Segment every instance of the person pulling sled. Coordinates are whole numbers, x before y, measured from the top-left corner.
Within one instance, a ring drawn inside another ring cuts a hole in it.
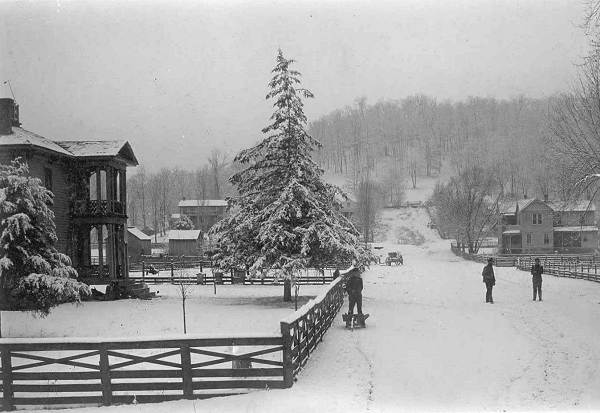
[[[344,319],[346,323],[346,327],[349,328],[353,327],[353,321],[356,320],[358,327],[365,327],[365,321],[366,317],[362,311],[362,299],[363,281],[361,277],[361,271],[355,267],[347,274],[348,278],[346,282],[346,292],[348,293],[349,303],[349,307],[348,314],[345,315]],[[354,317],[354,307],[357,306],[357,315]]]

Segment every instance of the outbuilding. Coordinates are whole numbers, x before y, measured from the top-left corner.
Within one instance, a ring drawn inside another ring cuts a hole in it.
[[[141,255],[151,255],[151,236],[147,235],[139,229],[135,227],[128,227],[128,239],[127,237],[128,245],[128,254],[130,258],[133,262],[137,261]]]
[[[201,230],[170,230],[168,234],[169,250],[169,254],[173,256],[179,256],[183,255],[190,256],[200,255],[202,242],[202,234]]]

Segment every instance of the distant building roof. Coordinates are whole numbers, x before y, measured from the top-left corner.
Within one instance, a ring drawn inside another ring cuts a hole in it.
[[[498,203],[498,209],[500,214],[507,215],[512,215],[516,214],[516,208],[517,204],[516,201],[502,201]]]
[[[128,227],[128,229],[127,229],[129,234],[132,235],[141,240],[147,240],[151,241],[152,237],[148,235],[147,235],[139,229],[135,227]]]
[[[592,201],[584,200],[575,200],[571,201],[550,201],[546,203],[555,211],[558,212],[577,212],[596,211],[596,206]]]
[[[178,203],[178,207],[205,207],[203,206],[209,207],[218,206],[227,207],[228,205],[227,200],[182,200]]]
[[[597,232],[599,227],[595,226],[566,226],[564,227],[554,227],[553,230],[555,232]]]
[[[201,236],[201,230],[170,230],[168,233],[168,240],[198,240]]]
[[[520,211],[526,208],[530,205],[535,201],[539,201],[543,203],[543,201],[541,201],[535,198],[530,198],[526,199],[521,199],[516,201],[518,206],[519,211]]]
[[[0,146],[25,145],[30,145],[49,150],[63,155],[72,156],[72,153],[66,150],[55,142],[34,133],[18,127],[13,126],[12,129],[13,133],[8,135],[0,135]]]

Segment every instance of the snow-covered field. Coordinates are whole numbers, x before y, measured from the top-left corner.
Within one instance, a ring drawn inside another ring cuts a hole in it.
[[[455,257],[449,250],[449,241],[440,240],[435,232],[425,227],[429,217],[420,209],[384,210],[383,222],[389,224],[379,244],[383,256],[389,251],[399,251],[404,255],[405,266],[373,266],[365,273],[364,310],[371,314],[365,330],[345,331],[340,318],[332,327],[291,389],[253,392],[245,395],[199,401],[180,401],[149,405],[121,406],[73,410],[78,413],[95,412],[273,412],[346,412],[479,411],[600,411],[600,284],[585,281],[545,276],[543,286],[544,302],[532,302],[530,275],[512,268],[496,268],[495,304],[484,304],[485,289],[481,279],[482,265]],[[398,227],[405,227],[424,238],[420,245],[398,245]],[[243,313],[247,307],[224,305],[213,316],[222,318],[222,312]]]
[[[166,284],[150,286],[151,291],[158,292],[159,297],[151,300],[121,300],[109,302],[86,302],[79,305],[67,304],[54,308],[48,317],[40,318],[24,312],[3,312],[2,337],[117,337],[170,335],[182,333],[182,305],[177,286]],[[218,285],[216,296],[212,285],[189,285],[189,296],[186,301],[187,329],[189,334],[242,334],[246,332],[269,333],[279,332],[279,321],[294,311],[294,303],[284,303],[282,299],[283,289],[282,285]],[[299,292],[298,307],[318,294],[322,287],[318,285],[301,285]]]

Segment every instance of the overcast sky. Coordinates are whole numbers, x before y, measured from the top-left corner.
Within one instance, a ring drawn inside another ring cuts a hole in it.
[[[586,51],[586,41],[580,26],[584,10],[583,0],[473,1],[282,1],[124,2],[87,1],[17,2],[0,0],[0,81],[10,80],[21,111],[22,127],[53,139],[128,139],[141,163],[152,169],[164,166],[194,168],[203,165],[212,148],[221,148],[231,154],[258,141],[271,113],[271,104],[264,99],[278,47],[288,56],[297,60],[296,69],[302,72],[304,83],[316,96],[305,105],[309,120],[351,103],[359,96],[366,96],[369,102],[421,93],[438,98],[456,100],[471,96],[510,97],[522,94],[533,97],[547,96],[567,89],[575,76],[575,65]],[[2,96],[11,96],[7,88],[0,89]]]

